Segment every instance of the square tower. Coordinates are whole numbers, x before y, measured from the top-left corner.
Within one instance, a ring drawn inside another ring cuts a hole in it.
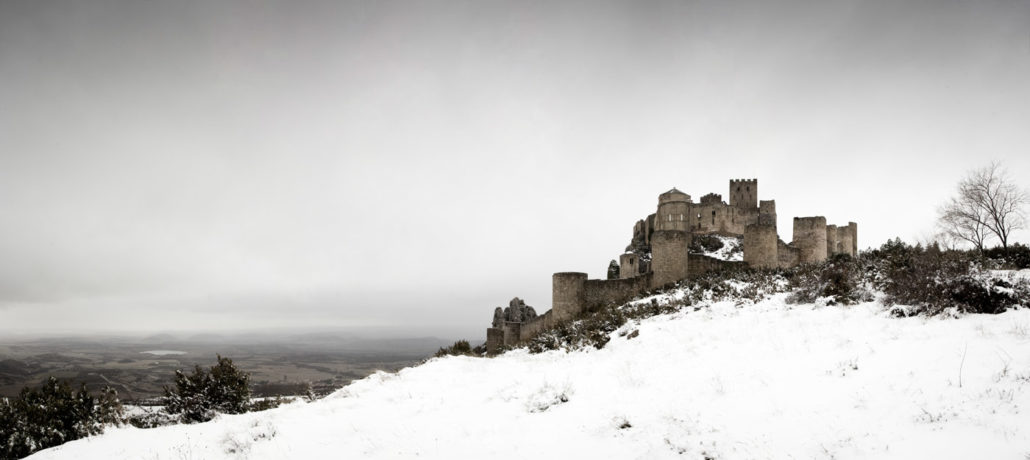
[[[730,200],[730,206],[746,209],[750,209],[758,207],[758,188],[757,179],[731,179],[729,192]]]

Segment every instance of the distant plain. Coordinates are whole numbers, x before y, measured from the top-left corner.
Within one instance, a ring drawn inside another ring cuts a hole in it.
[[[98,390],[107,384],[116,389],[122,401],[146,401],[161,395],[165,385],[171,385],[176,370],[191,371],[196,364],[205,367],[213,365],[218,355],[231,358],[239,368],[250,373],[255,397],[300,394],[309,387],[317,393],[324,394],[379,370],[395,371],[419,362],[446,344],[445,340],[429,337],[407,338],[366,338],[345,334],[323,333],[285,335],[255,334],[224,336],[209,334],[181,337],[165,334],[134,338],[120,337],[60,337],[0,339],[0,396],[15,396],[23,387],[38,385],[50,375],[76,384],[85,383],[90,390]]]

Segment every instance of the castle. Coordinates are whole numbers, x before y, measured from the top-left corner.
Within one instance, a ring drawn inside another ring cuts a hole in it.
[[[507,309],[496,308],[492,327],[488,328],[486,348],[493,355],[503,346],[522,342],[559,323],[575,318],[578,314],[607,305],[625,302],[644,291],[679,281],[692,276],[741,264],[759,268],[789,268],[800,264],[821,262],[836,254],[857,255],[857,224],[851,221],[845,226],[828,225],[822,216],[793,218],[792,241],[786,244],[778,235],[775,200],[758,200],[758,179],[729,181],[729,203],[724,202],[721,195],[710,193],[701,197],[695,204],[689,195],[674,188],[659,195],[656,212],[634,223],[631,242],[619,259],[619,279],[589,280],[586,273],[574,272],[554,273],[552,280],[552,309],[539,316],[518,298],[513,299]],[[742,239],[743,261],[728,261],[689,251],[694,236],[711,234]]]

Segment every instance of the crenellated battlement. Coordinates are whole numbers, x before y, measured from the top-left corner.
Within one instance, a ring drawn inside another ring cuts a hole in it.
[[[758,206],[758,183],[757,179],[731,179],[729,186],[730,206],[737,207],[743,209],[752,209]]]

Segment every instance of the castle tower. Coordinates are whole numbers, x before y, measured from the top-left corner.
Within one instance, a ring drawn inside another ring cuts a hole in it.
[[[778,247],[778,237],[775,225],[759,224],[753,224],[747,226],[744,233],[743,242],[743,253],[744,261],[750,266],[756,268],[775,268],[779,264],[777,251]]]
[[[765,200],[759,202],[759,218],[758,223],[764,225],[770,225],[776,228],[777,222],[777,217],[775,204],[775,200]]]
[[[651,239],[652,251],[651,267],[653,274],[652,282],[653,286],[660,286],[686,278],[688,271],[687,257],[688,249],[691,238],[688,231],[690,196],[674,188],[659,196],[658,208],[655,219],[656,230]]]
[[[652,286],[657,287],[687,278],[688,272],[688,247],[692,237],[688,232],[680,230],[665,230],[655,232],[652,239],[652,256],[651,265],[653,274]]]
[[[620,279],[623,279],[635,277],[639,275],[639,258],[637,254],[631,253],[626,253],[621,255],[619,264],[620,271],[619,275]]]
[[[758,188],[757,179],[746,179],[732,180],[731,178],[729,192],[730,200],[729,205],[744,209],[750,209],[758,206]]]
[[[857,231],[857,223],[853,222],[849,222],[848,227],[848,232],[851,239],[852,246],[851,250],[853,256],[858,256]]]
[[[813,217],[795,217],[793,223],[793,245],[799,250],[799,263],[813,263],[825,261],[827,258],[827,235],[826,218],[822,216],[817,216]]]
[[[571,319],[581,312],[584,304],[584,298],[585,286],[587,279],[587,274],[578,272],[563,272],[559,273],[554,273],[552,279],[552,311],[553,321],[558,322]]]
[[[659,200],[657,211],[655,218],[655,231],[671,230],[686,231],[689,227],[689,208],[691,200],[690,196],[674,188],[658,196]]]

